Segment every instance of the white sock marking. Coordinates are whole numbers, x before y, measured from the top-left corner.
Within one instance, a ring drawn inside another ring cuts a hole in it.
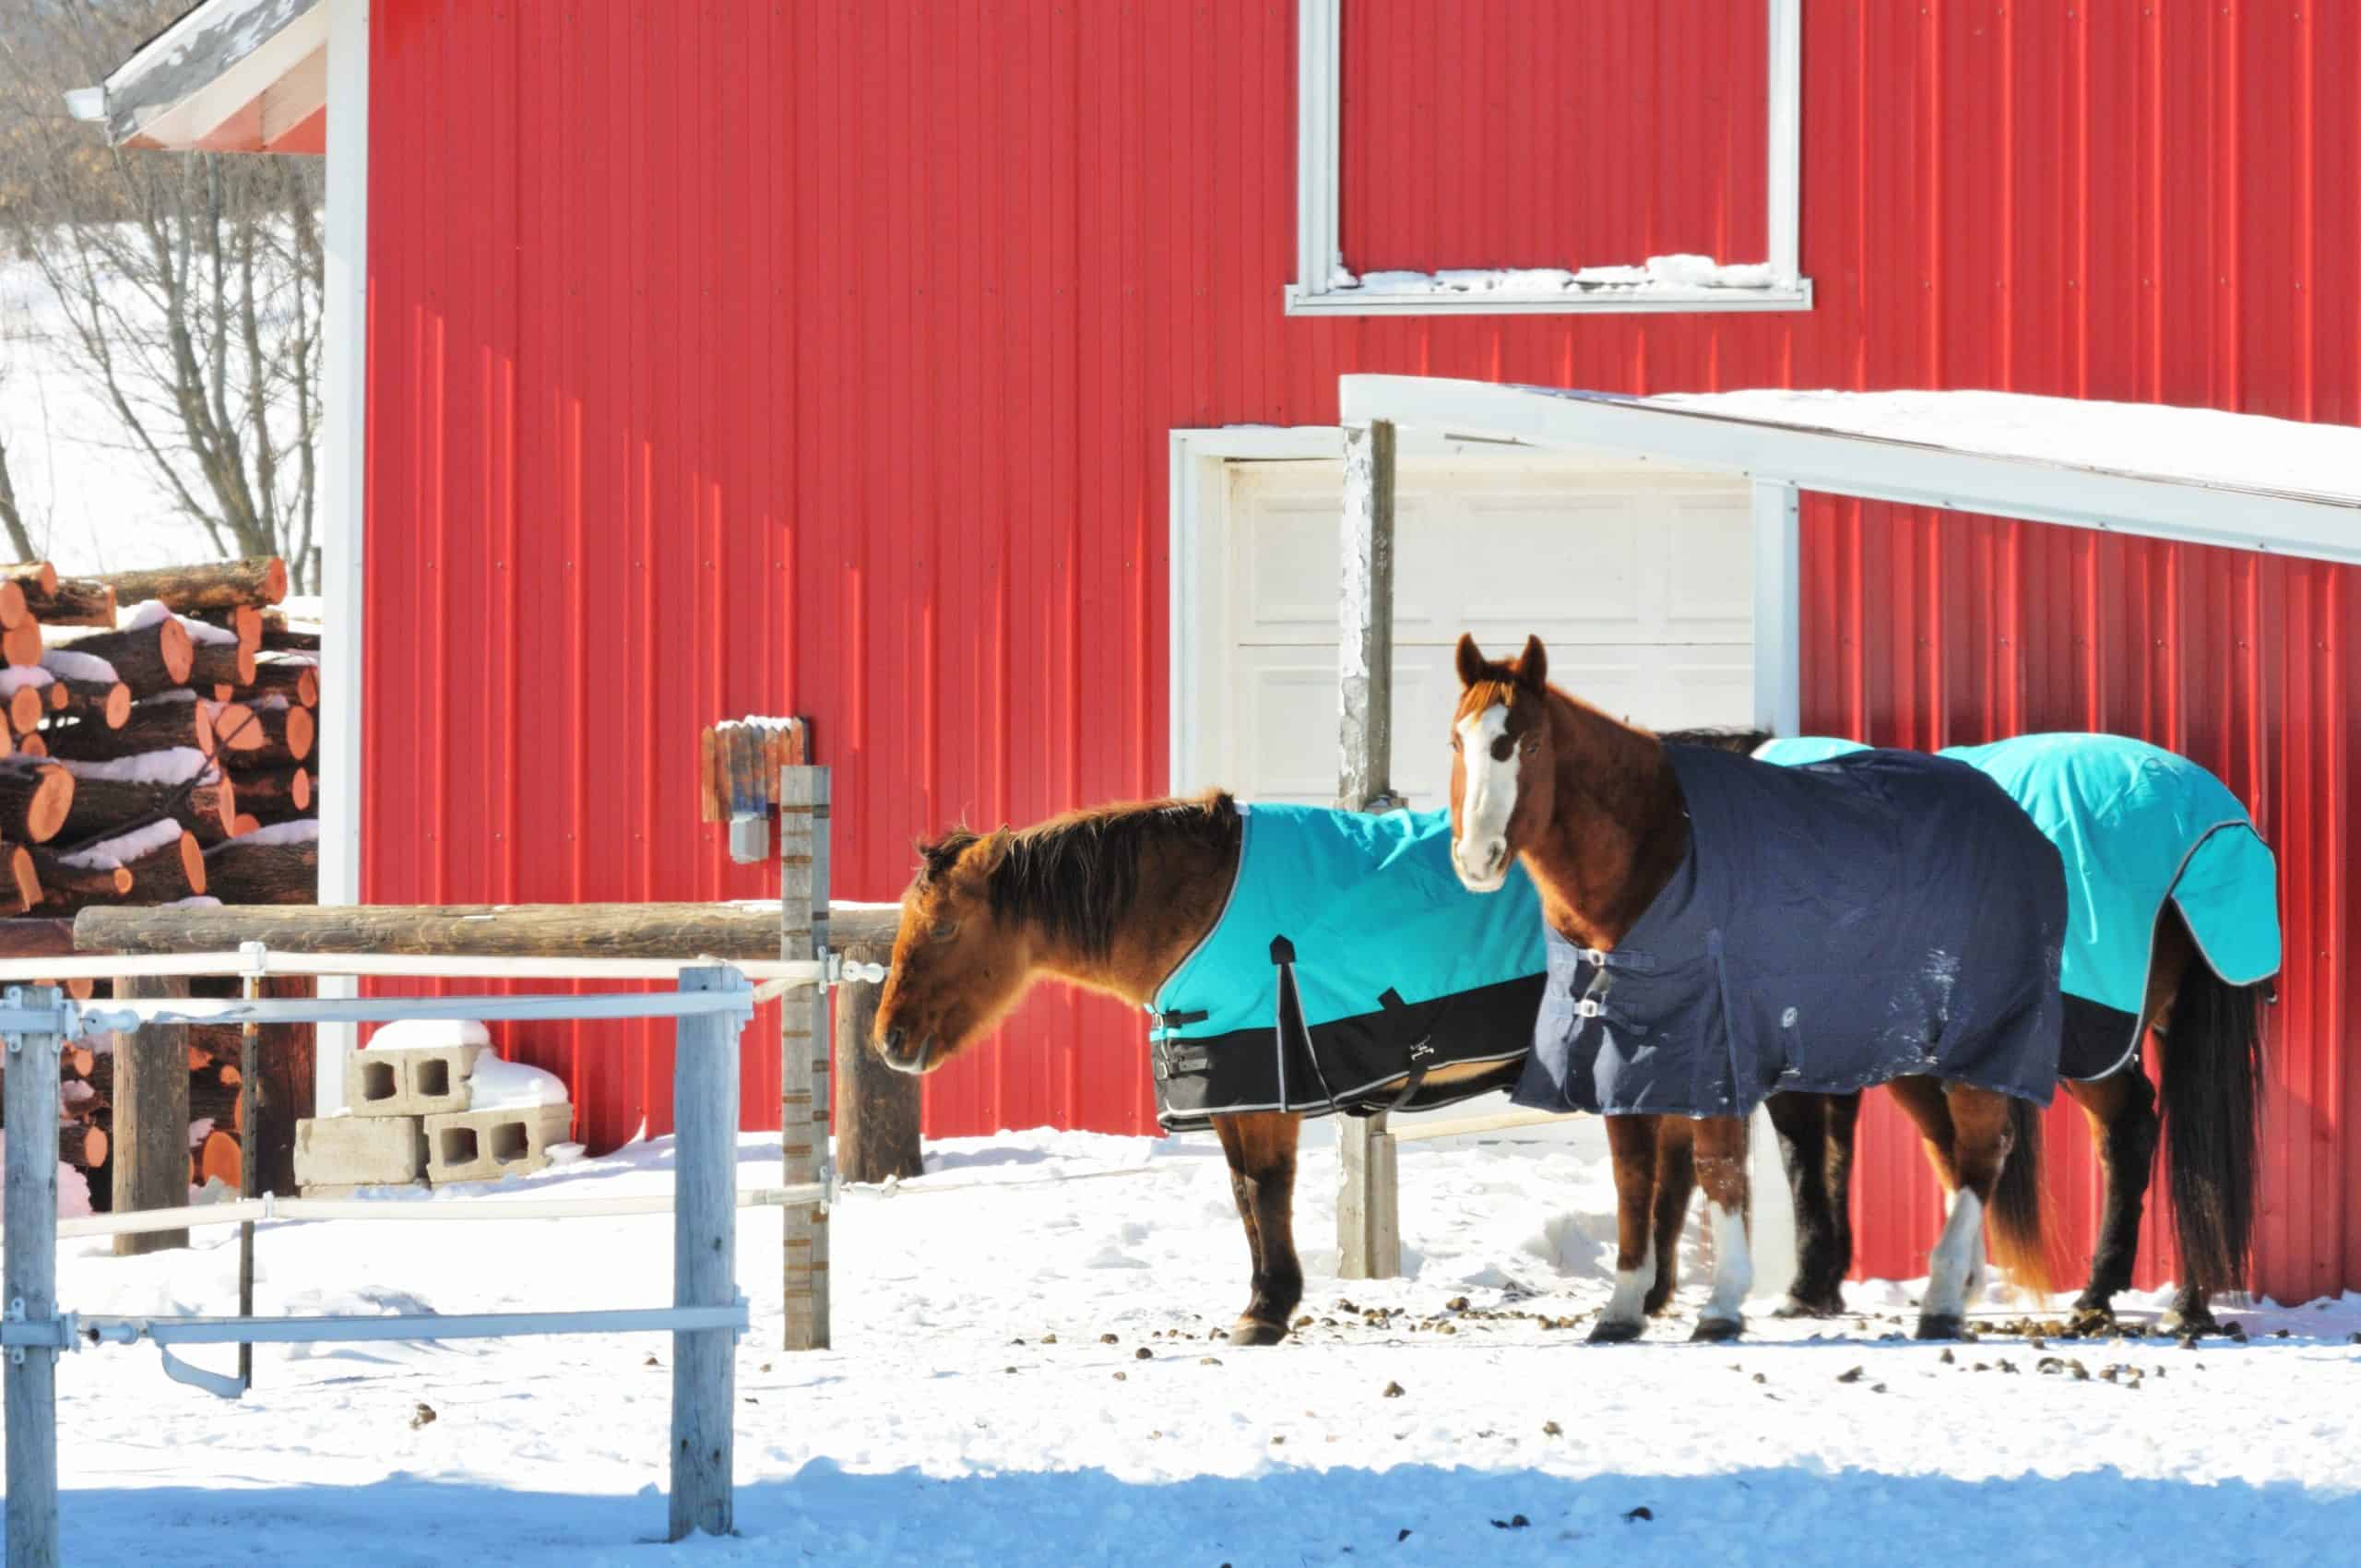
[[[1965,1314],[1966,1289],[1973,1262],[1983,1246],[1983,1206],[1972,1191],[1963,1186],[1955,1194],[1946,1224],[1931,1254],[1928,1284],[1921,1312],[1928,1317],[1958,1317]]]
[[[1652,1238],[1639,1267],[1635,1269],[1618,1269],[1614,1292],[1602,1315],[1603,1321],[1638,1324],[1644,1321],[1645,1299],[1655,1281],[1656,1261],[1654,1241]]]
[[[1706,1205],[1706,1218],[1713,1242],[1714,1268],[1712,1293],[1702,1315],[1706,1320],[1735,1323],[1742,1320],[1742,1310],[1752,1282],[1751,1255],[1743,1214],[1724,1208],[1709,1200]]]

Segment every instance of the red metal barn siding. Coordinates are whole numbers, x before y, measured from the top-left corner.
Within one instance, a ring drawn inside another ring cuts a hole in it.
[[[695,818],[690,746],[700,723],[749,710],[806,713],[836,777],[840,891],[894,897],[919,832],[1158,791],[1167,778],[1166,449],[1173,427],[1332,422],[1339,372],[1424,373],[1645,391],[1747,386],[1978,386],[2210,405],[2346,422],[2361,418],[2361,210],[2355,208],[2361,19],[2346,8],[1807,5],[1802,255],[1819,298],[1808,315],[1287,320],[1279,301],[1293,267],[1293,3],[918,5],[383,0],[374,8],[365,896],[374,900],[709,897],[766,891]],[[1657,193],[1687,165],[1633,130],[1651,176],[1566,92],[1504,132],[1464,101],[1516,89],[1510,25],[1547,12],[1501,4],[1470,11],[1453,38],[1347,18],[1348,72],[1451,94],[1416,136],[1382,119],[1346,158],[1347,238],[1388,266],[1468,265],[1462,233],[1528,263],[1633,260],[1555,251],[1559,244],[1691,243],[1702,212],[1744,243],[1750,131],[1699,140],[1699,192]],[[2227,704],[2257,735],[2269,814],[2309,954],[2280,1011],[2270,1268],[2361,1278],[2360,1236],[2325,1172],[2361,1149],[2341,1111],[2345,954],[2332,942],[2347,808],[2322,672],[2284,659],[2272,681],[2177,688],[2194,745]],[[1882,575],[1899,558],[1924,569],[1908,602],[1945,609],[1941,660],[1883,635],[1872,661],[1832,662],[1835,611],[1815,578],[1809,712],[1886,731],[1941,693],[1952,735],[2004,724],[1977,711],[1981,615],[2021,627],[2024,720],[2070,710],[2094,671],[2153,671],[2146,618],[2059,599],[2050,552],[2088,546],[2037,529],[1989,596],[1896,538],[1844,533],[1816,506],[1812,557],[1883,618]],[[927,1084],[933,1133],[1038,1124],[1151,1126],[1136,1022],[1113,1006],[1047,991],[987,1050]],[[571,1075],[594,1144],[666,1126],[667,1057],[652,1032],[582,1032],[527,1044]],[[2336,649],[2340,575],[2208,554],[2108,545],[2176,577],[2171,605],[2245,604],[2267,639],[2292,594]],[[1727,61],[1732,44],[1687,9],[1643,30],[1607,0],[1585,0],[1596,23],[1549,44],[1574,83],[1665,79],[1666,61]],[[1602,167],[1591,183],[1566,161],[1501,175],[1499,149],[1557,137]],[[1481,196],[1584,208],[1488,227]],[[748,1122],[769,1119],[775,1061],[748,1061]],[[2310,1109],[2311,1146],[2286,1143],[2290,1099]],[[1915,523],[1948,541],[1994,525]]]

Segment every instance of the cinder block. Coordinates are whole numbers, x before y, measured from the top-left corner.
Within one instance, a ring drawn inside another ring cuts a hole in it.
[[[294,1176],[299,1188],[409,1183],[418,1180],[424,1170],[426,1150],[421,1120],[416,1117],[339,1117],[299,1120],[293,1153]]]
[[[548,1147],[567,1138],[571,1117],[570,1104],[463,1111],[425,1118],[426,1170],[429,1181],[436,1185],[457,1182],[491,1180],[539,1170],[549,1163]]]
[[[352,1114],[359,1117],[422,1116],[466,1111],[469,1108],[469,1081],[477,1060],[486,1048],[477,1045],[374,1048],[350,1052],[346,1058],[345,1100]]]
[[[364,1194],[374,1195],[397,1187],[425,1191],[427,1184],[422,1179],[400,1183],[380,1182],[308,1185],[300,1188],[300,1196],[309,1199],[350,1199]]]

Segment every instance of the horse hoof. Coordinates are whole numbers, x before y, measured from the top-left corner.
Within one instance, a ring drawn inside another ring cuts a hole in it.
[[[2086,1300],[2076,1301],[2068,1323],[2069,1331],[2087,1337],[2104,1336],[2112,1332],[2118,1326],[2109,1302],[2105,1301],[2093,1301]]]
[[[1957,1315],[1922,1315],[1916,1329],[1916,1337],[1920,1340],[1952,1340],[1963,1338],[1964,1330],[1964,1319]]]
[[[1233,1347],[1260,1347],[1275,1345],[1287,1337],[1288,1331],[1286,1325],[1242,1317],[1229,1333],[1228,1341]]]
[[[2185,1337],[2221,1334],[2223,1330],[2218,1321],[2207,1307],[2201,1305],[2190,1308],[2176,1307],[2160,1315],[2158,1325],[2162,1332]]]
[[[1598,1344],[1626,1343],[1640,1339],[1644,1325],[1638,1322],[1602,1318],[1593,1328],[1588,1337],[1590,1343]]]
[[[1833,1297],[1818,1301],[1792,1296],[1773,1311],[1773,1317],[1782,1319],[1812,1318],[1817,1319],[1840,1315],[1844,1310],[1841,1298]]]
[[[1744,1331],[1743,1319],[1701,1318],[1691,1336],[1692,1342],[1727,1342],[1739,1338]]]

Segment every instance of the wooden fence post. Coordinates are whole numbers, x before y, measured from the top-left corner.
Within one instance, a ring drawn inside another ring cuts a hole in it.
[[[114,1036],[113,1206],[115,1213],[181,1207],[187,1204],[190,1184],[188,1054],[184,1027],[153,1025]],[[114,980],[114,995],[126,998],[186,997],[191,990],[186,977],[126,977]],[[113,1240],[113,1254],[124,1256],[189,1246],[188,1230],[118,1234]]]
[[[888,1068],[869,1043],[883,989],[872,982],[840,984],[836,995],[834,1125],[837,1168],[842,1181],[867,1184],[921,1175],[920,1079]],[[837,950],[848,962],[889,963],[892,948],[866,943],[848,943]]]
[[[1395,466],[1395,433],[1391,422],[1349,426],[1346,433],[1342,517],[1339,662],[1341,711],[1338,807],[1353,811],[1382,811],[1399,805],[1390,788]],[[1346,1278],[1392,1278],[1401,1273],[1394,1146],[1382,1112],[1369,1117],[1344,1117],[1340,1129],[1339,1274]]]
[[[6,1052],[5,1122],[8,1131],[5,1192],[5,1303],[20,1303],[28,1320],[46,1323],[55,1316],[57,1162],[53,1132],[59,1113],[61,1035],[30,1033],[11,1039]],[[5,1373],[6,1563],[32,1568],[55,1568],[59,1561],[55,1400],[56,1349],[21,1347],[7,1353]],[[26,1008],[54,1007],[63,992],[52,987],[25,987],[18,998]],[[185,1180],[175,1206],[185,1204]],[[187,1153],[180,1150],[184,1180]],[[186,1081],[184,1051],[180,1078]]]
[[[736,1137],[739,1121],[739,1035],[742,1019],[718,1015],[678,1019],[675,1048],[676,1196],[674,1243],[675,1307],[728,1307],[737,1299],[735,1261]],[[670,1539],[678,1541],[696,1530],[724,1537],[733,1533],[734,1334],[727,1328],[674,1332]],[[682,971],[682,992],[746,991],[746,980],[735,969],[715,965]]]
[[[826,990],[815,986],[789,989],[782,1000],[781,1103],[783,1183],[790,1187],[825,1182],[832,1169],[829,1154],[828,999]],[[829,776],[823,766],[793,766],[781,770],[779,812],[782,904],[782,960],[811,959],[825,950],[827,943]],[[825,1348],[830,1345],[828,1208],[825,1196],[820,1201],[793,1204],[785,1209],[784,1271],[785,1348]]]

